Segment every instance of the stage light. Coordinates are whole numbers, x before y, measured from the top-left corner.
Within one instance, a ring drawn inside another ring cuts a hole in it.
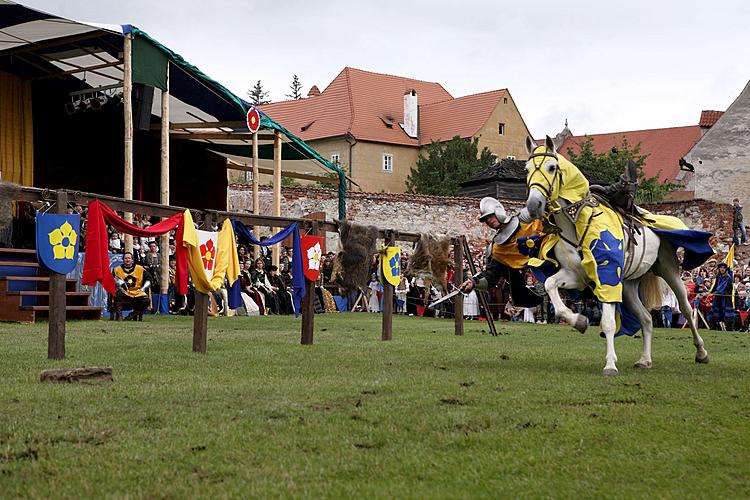
[[[86,101],[88,108],[92,110],[100,110],[109,102],[109,98],[105,95],[99,95],[91,98]]]

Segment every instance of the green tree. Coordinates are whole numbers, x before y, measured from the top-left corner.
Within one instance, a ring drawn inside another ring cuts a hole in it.
[[[638,173],[638,188],[636,194],[636,202],[658,202],[663,200],[669,192],[682,187],[681,183],[663,182],[659,179],[661,172],[654,177],[646,178],[642,168],[649,155],[641,153],[641,143],[631,147],[626,137],[623,136],[620,144],[608,152],[600,153],[595,153],[592,136],[586,136],[585,140],[579,144],[580,148],[577,154],[572,148],[568,147],[566,153],[570,161],[580,168],[589,179],[598,182],[613,183],[617,181],[627,165],[627,161],[631,159],[635,162]]]
[[[268,98],[269,92],[264,90],[260,79],[252,88],[248,90],[247,94],[250,101],[253,105],[261,105],[270,103],[270,100]]]
[[[407,191],[413,193],[448,196],[455,195],[462,183],[494,163],[494,156],[485,146],[480,153],[478,147],[478,138],[467,140],[457,136],[446,142],[433,142],[425,148],[427,155],[420,154],[415,167],[411,171],[406,181]]]
[[[291,93],[286,95],[287,99],[296,100],[302,99],[302,92],[301,94],[302,85],[297,75],[293,74],[293,79],[290,85]]]
[[[337,184],[332,184],[324,182],[317,181],[310,186],[312,187],[322,189],[337,189],[337,185],[339,177],[338,173],[334,172],[325,172],[320,176],[328,178],[337,180]],[[345,169],[344,165],[338,164],[341,168]]]

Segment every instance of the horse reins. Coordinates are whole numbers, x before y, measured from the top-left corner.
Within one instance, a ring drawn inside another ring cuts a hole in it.
[[[544,194],[547,199],[551,199],[554,182],[559,179],[561,183],[559,164],[557,165],[555,171],[552,181],[548,181],[546,176],[542,172],[542,177],[547,183],[547,187],[538,182],[527,183],[529,189],[536,187]],[[537,157],[548,157],[552,158],[556,161],[558,160],[557,155],[553,153],[550,153],[546,151],[530,155],[529,159],[534,167],[534,171],[531,172],[528,180],[530,181],[536,173],[540,173],[544,163],[542,160],[538,165],[532,160]]]

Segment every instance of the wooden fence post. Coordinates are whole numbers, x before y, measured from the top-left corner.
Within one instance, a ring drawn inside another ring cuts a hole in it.
[[[315,293],[315,282],[312,281],[305,277],[305,296],[302,300],[301,305],[301,345],[312,345],[314,338],[314,315]],[[319,236],[320,232],[318,228],[318,224],[313,222],[311,233],[314,236]],[[294,255],[293,258],[303,258],[303,256]]]
[[[48,359],[64,359],[65,355],[66,306],[66,275],[60,274],[56,272],[50,272],[49,313],[48,336]],[[67,213],[67,203],[68,199],[66,190],[57,190],[56,213],[61,214]]]
[[[193,342],[193,352],[199,352],[205,354],[207,351],[207,324],[209,300],[209,296],[196,290],[195,295],[194,321]],[[212,220],[212,216],[206,213],[204,220],[206,225],[210,227]]]
[[[381,340],[386,341],[392,340],[393,299],[394,289],[393,285],[386,280],[383,275],[383,269],[381,264],[381,281],[383,284],[383,296],[382,319],[382,329]],[[394,231],[391,230],[386,231],[385,243],[387,247],[394,245]],[[384,257],[381,253],[380,259],[382,263]]]
[[[456,287],[460,287],[464,280],[463,273],[464,260],[463,249],[463,236],[460,236],[455,240],[454,247],[455,271],[454,276],[454,284]],[[463,294],[459,294],[455,296],[454,309],[454,313],[455,335],[462,336],[464,333],[463,308]]]

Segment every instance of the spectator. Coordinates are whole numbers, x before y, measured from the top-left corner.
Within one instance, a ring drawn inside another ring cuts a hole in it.
[[[148,252],[144,257],[143,264],[153,278],[153,284],[152,282],[153,289],[157,291],[156,293],[161,293],[160,290],[161,266],[160,257],[156,241],[150,241],[148,244]]]
[[[372,273],[370,282],[368,285],[369,292],[368,307],[368,312],[379,312],[380,308],[379,306],[380,304],[378,293],[381,289],[381,285],[378,280],[376,273]]]
[[[735,246],[746,245],[747,243],[746,231],[743,218],[742,208],[737,197],[733,201],[733,242]],[[741,243],[738,236],[741,235]]]

